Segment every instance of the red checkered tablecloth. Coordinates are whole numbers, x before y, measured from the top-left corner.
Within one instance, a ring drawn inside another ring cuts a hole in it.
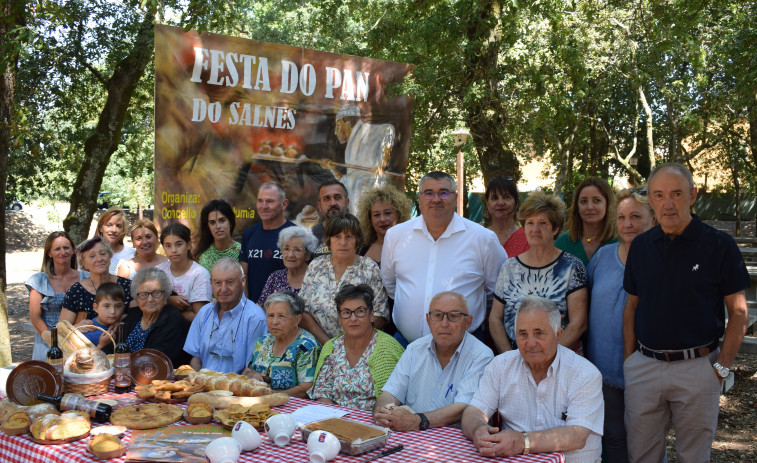
[[[412,463],[439,462],[460,463],[502,461],[516,463],[565,463],[563,453],[541,454],[494,459],[480,457],[471,442],[465,438],[459,429],[452,427],[443,427],[420,432],[391,433],[385,448],[403,444],[404,450],[379,460],[385,463]],[[0,461],[24,463],[31,462],[48,463],[66,463],[99,462],[86,448],[86,439],[64,445],[46,446],[35,444],[26,436],[9,437],[0,432]],[[243,453],[239,461],[246,462],[286,463],[310,461],[306,446],[298,430],[289,445],[280,449],[264,436],[261,446],[253,452]],[[293,398],[287,404],[276,409],[285,413],[293,413],[297,408],[314,403],[308,400]],[[350,412],[344,418],[371,423],[371,414],[368,412],[341,407],[336,407]],[[377,454],[378,450],[354,457],[340,454],[333,462],[356,463]],[[133,398],[135,394],[108,394],[109,398]],[[129,430],[122,440],[128,443],[132,437]],[[124,462],[123,458],[109,461]],[[183,420],[176,424],[187,425]]]

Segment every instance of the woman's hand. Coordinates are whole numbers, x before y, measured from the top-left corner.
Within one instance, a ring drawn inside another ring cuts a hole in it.
[[[86,333],[95,330],[92,320],[87,319],[83,319],[73,325],[75,326],[80,333]]]
[[[263,376],[259,373],[252,370],[248,368],[246,368],[241,374],[249,378],[264,382]]]

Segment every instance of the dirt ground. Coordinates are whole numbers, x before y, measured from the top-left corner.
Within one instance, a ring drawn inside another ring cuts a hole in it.
[[[28,321],[28,294],[23,282],[31,275],[39,270],[45,238],[48,233],[62,228],[61,223],[67,212],[67,204],[57,204],[40,208],[33,208],[18,212],[6,210],[8,252],[6,259],[8,274],[8,296],[9,322],[13,360],[18,362],[30,359],[33,345],[34,333]],[[712,461],[716,463],[736,463],[757,461],[757,354],[739,354],[734,364],[735,386],[720,399],[721,406],[717,434],[712,447]],[[673,430],[668,437],[668,462],[675,462],[674,435]],[[744,226],[744,236],[755,236],[754,222]],[[732,224],[720,223],[717,227],[732,232],[735,228]]]

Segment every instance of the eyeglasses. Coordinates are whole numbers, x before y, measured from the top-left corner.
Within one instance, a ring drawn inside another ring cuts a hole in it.
[[[430,320],[434,322],[442,322],[445,316],[450,323],[454,323],[458,322],[464,318],[469,316],[469,314],[463,313],[458,311],[444,312],[436,310],[438,311],[432,311],[428,313]]]
[[[158,291],[146,292],[141,292],[137,293],[138,298],[143,301],[148,300],[149,297],[151,297],[155,300],[156,300],[162,297],[165,293],[165,292],[161,290],[156,290]]]
[[[353,314],[358,318],[363,318],[368,314],[369,310],[367,307],[361,306],[354,310],[344,309],[339,309],[339,314],[340,318],[345,319],[350,319]]]
[[[442,190],[438,192],[430,191],[425,191],[420,193],[420,196],[424,199],[430,201],[437,197],[441,200],[446,200],[450,195],[455,193],[448,190]]]
[[[305,248],[299,247],[293,247],[285,246],[281,248],[282,254],[286,254],[291,252],[295,254],[302,254],[305,252]]]

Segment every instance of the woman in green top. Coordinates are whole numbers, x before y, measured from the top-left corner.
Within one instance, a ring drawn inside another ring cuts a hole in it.
[[[198,245],[195,250],[194,257],[196,261],[210,272],[216,261],[223,257],[230,257],[238,260],[241,244],[233,240],[232,235],[235,225],[235,214],[230,204],[221,199],[213,199],[202,208],[200,218],[200,236]]]
[[[554,243],[557,248],[574,255],[586,266],[593,255],[603,245],[617,242],[617,229],[616,222],[611,218],[615,216],[616,203],[615,194],[612,188],[604,179],[596,177],[589,177],[580,183],[576,189],[567,223],[569,230],[560,235]]]

